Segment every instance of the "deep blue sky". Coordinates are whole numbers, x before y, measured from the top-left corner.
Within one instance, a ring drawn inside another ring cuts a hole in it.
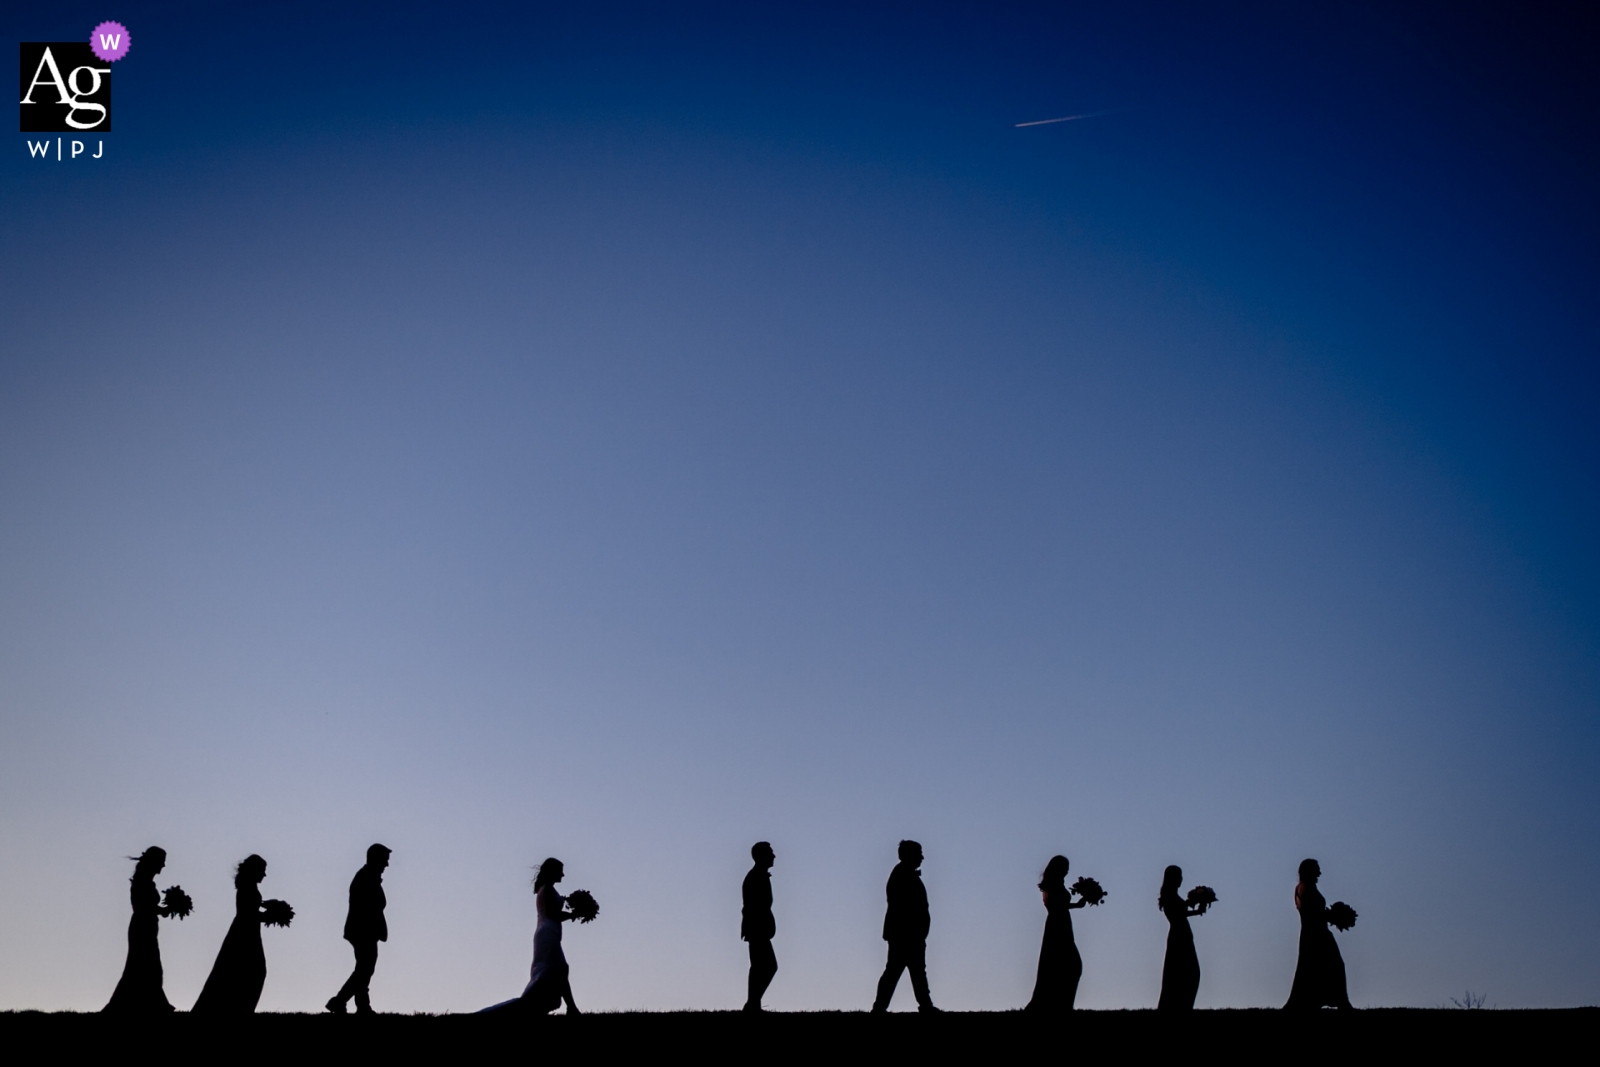
[[[1310,854],[1362,920],[1342,941],[1356,1003],[1435,1005],[1472,987],[1503,1007],[1599,1001],[1600,757],[1600,432],[1597,428],[1597,36],[1580,6],[1357,6],[564,6],[82,5],[0,16],[8,41],[81,39],[105,17],[123,21],[135,43],[115,69],[115,127],[101,161],[30,161],[19,133],[0,179],[0,880],[0,1007],[99,1007],[120,971],[129,853],[160,843],[200,910],[162,930],[169,996],[192,1003],[229,920],[231,864],[255,850],[301,918],[268,936],[267,1009],[315,1010],[344,977],[343,889],[371,840],[391,845],[391,929],[374,992],[380,1009],[475,1009],[521,988],[532,930],[531,866],[552,853],[603,902],[601,920],[566,939],[584,1007],[729,1007],[743,998],[737,888],[752,840],[775,843],[780,1008],[864,1008],[881,963],[882,884],[901,836],[926,845],[933,993],[948,1008],[1006,1008],[1027,1000],[1043,914],[1031,884],[1058,850],[1112,893],[1078,920],[1085,1007],[1153,1005],[1166,927],[1153,904],[1167,862],[1223,898],[1197,926],[1204,1005],[1281,1004],[1294,966],[1294,866]],[[1099,110],[1090,120],[1018,129],[1015,123]]]

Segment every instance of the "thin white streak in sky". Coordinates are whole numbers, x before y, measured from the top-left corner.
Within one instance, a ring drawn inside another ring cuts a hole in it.
[[[1019,128],[1066,122],[1111,114],[1113,111],[1101,111],[1097,112],[1086,113],[1042,120],[1038,120],[1014,124],[1014,128]]]

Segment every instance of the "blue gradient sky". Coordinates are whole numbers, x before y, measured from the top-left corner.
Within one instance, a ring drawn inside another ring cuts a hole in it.
[[[778,1009],[866,1007],[880,967],[882,887],[901,836],[926,845],[932,991],[946,1008],[1010,1008],[1028,998],[1043,915],[1032,882],[1058,850],[1112,894],[1078,919],[1085,1007],[1154,1005],[1166,930],[1154,900],[1168,862],[1222,897],[1197,927],[1203,1006],[1281,1004],[1294,969],[1294,866],[1311,855],[1362,920],[1342,941],[1356,1003],[1436,1005],[1470,986],[1503,1007],[1600,1002],[1600,807],[1596,187],[1595,28],[1565,8],[1332,6],[706,6],[270,5],[59,5],[0,17],[8,41],[79,39],[105,17],[131,28],[103,161],[29,161],[18,134],[0,182],[0,882],[0,1007],[99,1008],[121,971],[129,853],[160,843],[198,912],[162,930],[169,996],[192,1003],[231,916],[231,865],[253,850],[270,861],[266,890],[300,911],[291,931],[268,930],[267,1010],[316,1010],[345,977],[344,888],[370,841],[391,845],[389,942],[373,990],[380,1010],[471,1010],[519,991],[531,952],[531,866],[552,853],[603,903],[601,920],[566,937],[578,1002],[587,1008],[732,1008],[744,995],[737,891],[752,840],[774,842],[780,971],[767,1002]],[[1081,122],[1016,130],[1016,122],[1125,107]]]

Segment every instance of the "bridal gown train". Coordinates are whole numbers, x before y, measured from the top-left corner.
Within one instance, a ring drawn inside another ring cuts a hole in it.
[[[536,897],[537,922],[533,945],[534,950],[529,982],[520,997],[483,1009],[487,1012],[510,1010],[528,1011],[538,1014],[548,1014],[559,1006],[567,989],[568,967],[562,946],[562,927],[561,914],[566,899],[551,886],[543,886]]]
[[[553,886],[544,886],[536,898],[537,922],[534,938],[534,952],[529,982],[520,998],[526,1009],[539,1014],[548,1014],[559,1006],[567,986],[569,970],[562,946],[562,927],[561,914],[565,899]]]

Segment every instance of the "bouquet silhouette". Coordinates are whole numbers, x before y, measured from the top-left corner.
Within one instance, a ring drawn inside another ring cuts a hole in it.
[[[580,889],[574,891],[566,897],[566,904],[580,923],[587,923],[593,921],[598,914],[599,906],[593,895],[589,891]]]
[[[1197,907],[1198,914],[1202,914],[1213,904],[1217,902],[1217,895],[1212,888],[1200,884],[1191,888],[1186,897],[1186,904]]]
[[[1351,906],[1339,900],[1327,908],[1328,922],[1342,932],[1347,931],[1355,925],[1358,914]]]
[[[1079,877],[1071,887],[1071,891],[1082,897],[1084,902],[1091,906],[1099,905],[1108,894],[1095,879],[1087,877]]]
[[[294,910],[287,902],[276,899],[264,900],[262,907],[262,924],[289,927],[294,917]]]
[[[162,904],[166,911],[167,917],[185,918],[191,914],[193,909],[193,902],[187,893],[179,886],[168,887],[164,892]]]

